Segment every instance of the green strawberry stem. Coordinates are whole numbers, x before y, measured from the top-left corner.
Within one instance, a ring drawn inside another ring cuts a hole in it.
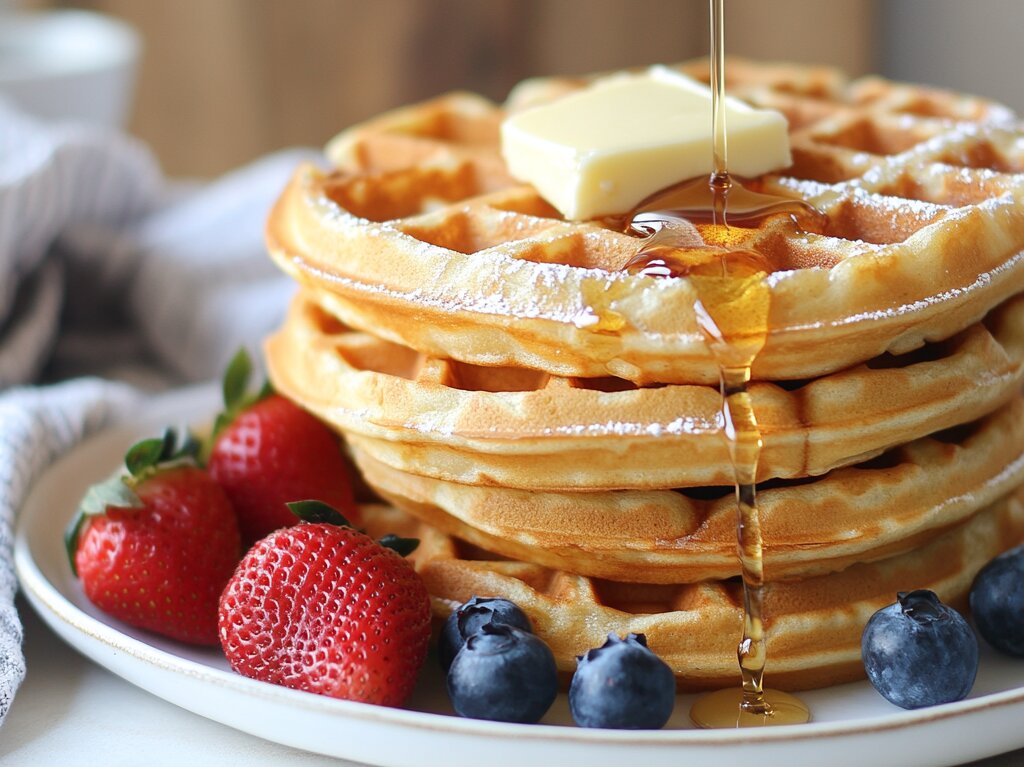
[[[167,429],[163,437],[143,440],[133,445],[125,455],[125,465],[132,477],[137,477],[156,465],[163,458],[173,452],[173,445],[175,438],[173,430]]]
[[[240,347],[226,367],[222,382],[223,410],[215,418],[213,429],[208,439],[200,445],[199,457],[203,466],[207,463],[215,441],[218,435],[237,418],[242,411],[273,394],[274,390],[269,381],[265,381],[257,392],[252,393],[249,388],[253,370],[252,360],[246,349]]]
[[[405,538],[392,534],[386,534],[379,539],[378,543],[383,546],[393,550],[403,557],[407,556],[417,549],[420,543],[419,539],[413,538]]]
[[[290,502],[285,505],[298,517],[304,522],[315,523],[326,523],[344,527],[353,527],[346,518],[339,512],[328,504],[318,500],[305,500],[303,501]],[[406,556],[414,551],[419,545],[419,540],[415,538],[405,538],[392,534],[387,534],[377,541],[383,547],[392,549],[401,556]]]
[[[73,518],[65,530],[64,542],[73,574],[78,577],[75,557],[81,532],[88,518],[104,514],[109,507],[126,508],[141,508],[143,503],[131,485],[128,484],[129,479],[118,472],[106,480],[91,486],[87,491]]]
[[[224,407],[229,412],[241,406],[242,402],[245,397],[252,371],[252,363],[249,355],[244,348],[240,348],[233,357],[226,368],[222,383],[222,392]]]
[[[143,504],[135,490],[138,483],[155,474],[158,470],[175,465],[195,463],[195,456],[198,450],[198,442],[189,433],[179,447],[176,430],[167,427],[162,437],[142,440],[132,445],[126,453],[124,461],[128,474],[117,471],[110,478],[89,487],[64,534],[64,542],[73,574],[78,575],[75,560],[78,543],[83,527],[88,518],[105,514],[109,508],[142,508]]]
[[[303,521],[314,523],[327,523],[342,527],[352,527],[351,523],[339,512],[328,504],[318,500],[304,500],[286,503],[289,510]]]
[[[134,444],[127,452],[125,458],[125,465],[134,481],[140,481],[151,475],[160,468],[166,468],[168,464],[194,463],[199,449],[199,444],[194,435],[188,432],[179,446],[177,432],[172,428],[166,428],[162,437],[146,439]]]

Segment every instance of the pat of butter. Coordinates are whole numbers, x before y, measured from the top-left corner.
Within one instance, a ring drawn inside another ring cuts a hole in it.
[[[579,220],[627,212],[644,198],[672,184],[710,173],[713,169],[711,88],[665,67],[653,67],[641,74],[611,76],[555,101],[510,116],[501,126],[502,152],[512,176],[534,185],[538,192],[568,219]],[[779,112],[754,108],[729,96],[725,100],[727,131],[728,169],[733,176],[752,177],[791,165],[786,118]]]

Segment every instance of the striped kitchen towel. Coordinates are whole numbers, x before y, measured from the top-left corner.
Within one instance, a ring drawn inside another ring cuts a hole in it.
[[[38,372],[56,332],[61,305],[62,269],[47,258],[56,239],[84,225],[124,226],[154,206],[161,185],[158,165],[145,147],[129,137],[97,127],[75,124],[49,124],[27,116],[0,100],[0,387],[25,382]]]
[[[13,563],[13,528],[17,509],[24,500],[35,477],[59,456],[88,434],[105,425],[137,403],[139,396],[135,390],[125,385],[91,379],[78,380],[50,387],[12,389],[0,397],[0,723],[7,714],[15,692],[25,673],[25,664],[21,646],[22,628],[13,602],[17,586]]]
[[[282,317],[294,285],[271,265],[263,246],[263,223],[270,205],[300,160],[320,160],[319,153],[295,149],[266,157],[211,184],[167,183],[147,149],[132,138],[97,128],[41,123],[0,104],[0,723],[24,673],[20,625],[13,601],[16,588],[12,551],[12,534],[17,514],[33,482],[49,464],[91,432],[137,410],[143,390],[213,378],[240,345],[254,349]],[[49,385],[39,385],[38,374],[43,369]]]

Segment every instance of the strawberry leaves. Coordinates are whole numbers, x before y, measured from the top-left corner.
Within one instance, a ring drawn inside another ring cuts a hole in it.
[[[273,394],[273,389],[269,382],[265,381],[261,388],[254,393],[250,391],[249,386],[253,371],[252,359],[244,348],[240,348],[228,364],[222,382],[222,394],[224,410],[217,415],[210,441],[210,445],[225,427],[231,424],[242,411]]]
[[[76,513],[64,533],[64,544],[73,575],[78,576],[75,556],[78,546],[78,542],[85,523],[90,517],[104,514],[109,507],[126,508],[143,508],[143,503],[134,490],[126,482],[124,477],[117,473],[105,481],[91,486],[86,493]]]
[[[167,428],[162,437],[146,439],[135,444],[126,452],[125,465],[131,477],[136,480],[140,480],[168,464],[190,463],[194,465],[199,449],[199,443],[191,433],[186,433],[184,440],[179,444],[177,433],[173,428]]]
[[[386,548],[390,548],[403,557],[407,556],[417,549],[420,541],[415,538],[404,538],[390,533],[381,537],[377,542],[382,546]]]
[[[169,427],[161,437],[142,440],[131,446],[125,456],[124,463],[129,475],[124,475],[119,471],[106,480],[92,486],[88,489],[73,518],[64,533],[64,543],[73,574],[78,575],[75,560],[79,539],[86,521],[91,517],[105,514],[109,508],[139,509],[145,506],[134,489],[137,484],[160,469],[182,464],[195,464],[195,459],[200,445],[191,434],[186,434],[184,440],[179,443],[177,432]]]
[[[91,486],[85,495],[78,509],[86,516],[92,516],[105,513],[107,507],[130,508],[140,508],[142,504],[138,496],[119,474],[116,474],[106,481]]]
[[[303,521],[313,523],[327,523],[342,527],[352,527],[351,523],[339,512],[328,504],[318,500],[305,500],[286,503],[289,510]]]
[[[343,515],[328,504],[317,500],[304,500],[285,504],[291,512],[307,523],[326,523],[341,527],[353,527]],[[415,538],[403,538],[394,534],[386,534],[377,541],[382,546],[393,550],[403,557],[412,553],[419,546],[419,540]]]
[[[130,475],[137,476],[151,466],[155,466],[166,451],[166,441],[170,433],[168,429],[163,439],[148,439],[138,442],[129,449],[125,457],[125,465]]]
[[[240,407],[245,396],[252,370],[251,360],[245,349],[241,348],[236,353],[226,368],[222,384],[222,395],[225,408],[231,410]]]

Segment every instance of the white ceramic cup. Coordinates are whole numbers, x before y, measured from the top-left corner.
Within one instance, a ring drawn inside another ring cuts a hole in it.
[[[127,119],[141,47],[139,36],[130,26],[120,21],[95,13],[71,10],[28,12],[0,10],[0,93],[29,113],[45,118],[79,120],[114,127],[122,127]]]

